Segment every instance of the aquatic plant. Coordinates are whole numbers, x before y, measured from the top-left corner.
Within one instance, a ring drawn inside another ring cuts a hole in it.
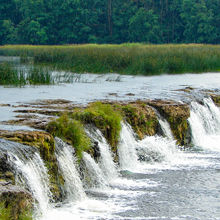
[[[0,85],[4,85],[21,86],[28,85],[26,84],[34,85],[53,84],[54,82],[53,78],[51,74],[47,68],[44,68],[40,66],[34,66],[29,69],[26,71],[19,69],[14,68],[12,64],[7,63],[4,63],[0,64]]]
[[[22,86],[26,84],[26,82],[25,77],[23,73],[14,69],[9,63],[1,63],[0,66],[0,85],[7,85]]]
[[[27,73],[26,80],[30,85],[38,85],[49,84],[53,84],[54,82],[54,81],[51,74],[48,69],[41,67],[37,66],[33,66]]]
[[[108,45],[107,44],[101,45],[92,44],[78,45],[52,46],[31,46],[27,45],[3,46],[0,47],[0,55],[15,55],[23,57],[32,57],[35,64],[49,65],[51,68],[81,73],[87,72],[94,73],[106,73],[115,72],[125,74],[136,74],[147,75],[167,73],[202,72],[215,71],[220,71],[220,45],[188,44],[170,44],[158,45],[134,44]]]

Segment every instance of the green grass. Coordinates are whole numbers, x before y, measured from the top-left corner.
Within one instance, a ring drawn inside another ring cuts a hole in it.
[[[48,46],[32,46],[28,45],[2,46],[0,48],[0,55],[5,55],[22,56],[25,61],[27,57],[32,57],[34,64],[40,64],[47,65],[55,69],[61,70],[65,70],[80,73],[88,72],[93,73],[104,73],[115,72],[125,74],[134,74],[149,75],[167,73],[174,74],[172,73],[197,72],[219,71],[220,67],[220,45],[187,44],[172,44],[158,45],[136,44],[106,45],[87,44],[83,45]]]
[[[83,122],[85,124],[92,124],[101,130],[101,131],[110,144],[113,148],[113,152],[116,147],[119,140],[121,128],[121,123],[122,117],[119,111],[114,110],[111,104],[103,104],[100,102],[96,102],[91,104],[85,109],[80,109],[77,113],[77,111],[70,117],[72,117]]]
[[[23,73],[16,70],[9,64],[7,63],[1,63],[0,66],[0,85],[9,85],[22,86],[26,84],[26,82],[25,77]]]
[[[83,124],[81,122],[71,118],[65,114],[58,119],[49,123],[47,127],[47,131],[48,131],[54,136],[60,137],[61,138],[65,141],[69,142],[73,146],[79,159],[82,157],[82,153],[83,151],[87,151],[91,147],[91,143],[89,138],[87,137],[83,127]]]
[[[26,81],[31,85],[42,85],[47,84],[45,85],[53,84],[54,82],[54,81],[49,71],[47,71],[49,70],[42,67],[39,67],[35,66],[33,67],[27,72]]]
[[[15,86],[23,86],[28,84],[31,85],[38,85],[53,84],[54,82],[50,72],[45,68],[35,66],[31,68],[26,72],[22,70],[15,69],[11,64],[7,63],[0,63],[0,85],[4,85],[4,86],[8,85]]]
[[[59,118],[49,123],[46,130],[54,136],[57,136],[71,144],[74,148],[79,159],[81,158],[83,151],[91,150],[91,142],[86,134],[84,129],[84,125],[92,124],[93,125],[100,129],[103,134],[109,143],[112,147],[113,152],[116,152],[116,147],[119,140],[121,127],[121,122],[122,118],[120,112],[113,109],[113,107],[109,104],[103,104],[99,102],[91,103],[87,108],[83,108],[75,109],[75,113],[64,114]]]

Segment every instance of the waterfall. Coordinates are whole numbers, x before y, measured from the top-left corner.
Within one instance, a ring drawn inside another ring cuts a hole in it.
[[[99,164],[104,174],[108,181],[109,182],[114,179],[118,177],[117,168],[116,170],[116,165],[113,160],[113,156],[109,145],[106,140],[102,134],[97,128],[92,128],[94,129],[90,129],[90,131],[87,130],[87,134],[94,140],[98,142],[99,150],[100,148],[100,153]]]
[[[182,159],[181,159],[183,155],[176,144],[175,140],[166,137],[162,137],[157,135],[153,136],[147,136],[142,140],[138,140],[140,141],[135,140],[134,133],[132,129],[128,124],[122,123],[122,127],[119,147],[118,148],[119,159],[120,165],[123,170],[128,170],[138,172],[144,169],[145,165],[151,163],[161,163],[174,164],[183,163]]]
[[[36,210],[41,214],[45,213],[50,206],[49,200],[52,198],[52,195],[49,188],[49,179],[46,168],[38,152],[32,147],[27,146],[17,143],[9,141],[1,140],[0,138],[0,150],[7,152],[9,162],[14,170],[16,175],[16,182],[23,185],[28,188],[28,189],[32,194],[34,198],[37,202],[36,206]]]
[[[132,130],[132,128],[126,123],[122,123],[121,125],[122,127],[120,135],[120,141],[118,149],[119,160],[121,169],[126,170],[131,170],[137,167],[139,163],[138,162],[138,158],[136,150],[138,144],[136,140],[135,141],[134,133]]]
[[[159,116],[158,119],[160,125],[164,135],[166,135],[164,136],[171,140],[174,140],[172,132],[169,124],[166,119],[162,118],[162,116]]]
[[[95,161],[88,153],[84,152],[83,153],[83,160],[85,164],[85,166],[88,171],[87,175],[89,175],[89,182],[92,186],[93,188],[98,187],[102,188],[107,186],[108,184],[105,179],[105,177],[102,171],[99,166]]]
[[[55,138],[56,151],[57,161],[58,159],[58,164],[64,179],[65,183],[65,187],[67,194],[67,199],[71,201],[73,201],[82,200],[86,198],[86,195],[83,188],[83,185],[76,167],[76,161],[74,156],[74,152],[73,148],[65,143],[60,139],[59,138]]]
[[[148,136],[143,139],[144,140],[139,141],[139,146],[138,150],[139,160],[149,162],[167,162],[172,163],[176,160],[180,159],[180,152],[178,149],[174,140],[173,141],[165,137],[161,137],[156,135],[154,136]]]
[[[192,133],[192,143],[196,146],[202,147],[204,149],[218,151],[220,151],[220,111],[218,107],[216,107],[212,100],[210,98],[206,98],[203,100],[204,104],[203,105],[199,103],[195,102],[191,102],[191,112],[190,117],[188,120],[190,124]]]

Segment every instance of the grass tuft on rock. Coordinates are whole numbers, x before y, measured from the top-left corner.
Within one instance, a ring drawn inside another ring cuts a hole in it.
[[[71,118],[66,114],[65,114],[58,118],[59,119],[53,121],[48,124],[47,129],[53,136],[56,136],[71,144],[74,148],[78,157],[81,158],[82,154],[83,151],[87,151],[91,147],[91,143],[85,132],[83,125],[81,122]]]
[[[119,140],[121,128],[121,122],[122,118],[120,113],[113,108],[110,104],[104,104],[100,102],[96,102],[89,105],[88,108],[81,110],[78,111],[73,114],[72,117],[82,121],[85,124],[92,124],[98,128],[99,129],[100,129],[103,134],[108,141],[111,146],[115,148],[116,147]]]

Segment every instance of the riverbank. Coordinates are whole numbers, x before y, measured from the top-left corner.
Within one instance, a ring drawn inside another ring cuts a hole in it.
[[[186,44],[177,45],[173,44],[156,45],[138,44],[105,45],[90,44],[86,44],[84,45],[45,46],[17,45],[12,45],[0,46],[0,55],[5,56],[20,56],[23,62],[32,60],[34,64],[46,65],[56,70],[60,70],[69,71],[77,73],[116,73],[136,75],[157,75],[165,73],[173,74],[174,73],[194,73],[203,72],[220,71],[220,45]]]

